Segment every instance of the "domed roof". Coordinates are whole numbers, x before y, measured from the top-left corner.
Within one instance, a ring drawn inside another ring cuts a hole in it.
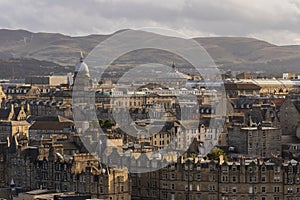
[[[158,78],[161,79],[186,79],[186,80],[191,79],[191,77],[183,73],[179,72],[176,68],[175,64],[173,62],[172,68],[169,72],[161,74]]]
[[[190,79],[190,76],[187,75],[177,71],[173,72],[171,72],[165,73],[160,76],[159,77],[159,78],[164,79]]]

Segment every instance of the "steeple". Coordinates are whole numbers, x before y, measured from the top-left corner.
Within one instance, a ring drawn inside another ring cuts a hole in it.
[[[84,52],[80,51],[80,55],[81,55],[80,60],[81,64],[84,60],[84,58],[83,53]]]
[[[84,62],[84,56],[82,51],[80,51],[80,57],[79,61],[75,66],[75,73],[77,73],[82,70],[81,67],[82,69],[82,65]]]
[[[84,61],[84,58],[82,50],[80,53],[80,58],[79,62],[75,65],[75,69],[73,79],[73,85],[75,82],[75,80],[79,73],[79,71],[82,75],[80,76],[84,76],[88,78],[90,77],[90,75],[88,67]]]

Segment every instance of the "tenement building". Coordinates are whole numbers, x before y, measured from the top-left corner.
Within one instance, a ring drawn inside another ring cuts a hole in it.
[[[63,149],[61,145],[55,145],[48,144],[48,148],[44,147],[40,148],[29,147],[21,149],[14,145],[4,148],[4,154],[0,156],[6,158],[0,163],[1,181],[5,181],[7,186],[14,182],[14,187],[22,191],[27,191],[39,189],[53,191],[61,193],[70,192],[81,195],[89,195],[93,198],[104,199],[122,199],[127,200],[131,199],[131,183],[129,177],[128,170],[125,168],[114,168],[105,166],[100,163],[96,155],[80,153],[69,156],[63,154]],[[2,168],[6,168],[6,172],[2,172]]]
[[[254,159],[244,157],[224,159],[221,155],[218,160],[211,160],[195,157],[180,157],[173,163],[156,171],[134,174],[129,174],[126,167],[114,168],[101,164],[96,155],[80,153],[69,156],[64,154],[63,146],[58,144],[45,143],[38,148],[34,147],[18,148],[18,144],[12,141],[9,147],[4,145],[1,146],[1,158],[0,162],[1,184],[9,186],[12,182],[18,188],[26,191],[38,189],[44,189],[51,190],[62,193],[67,192],[71,192],[82,195],[91,195],[92,198],[109,199],[202,199],[260,199],[265,200],[272,199],[297,199],[300,194],[300,162],[293,160],[284,160],[274,157],[263,159],[256,158]],[[145,164],[140,160],[132,158],[130,161],[131,166],[139,166]],[[161,165],[166,161],[164,159],[156,161],[157,166]],[[150,161],[149,168],[153,165],[155,161]]]
[[[158,171],[141,174],[132,174],[132,199],[173,199],[197,200],[202,199],[216,200],[221,199],[232,200],[247,199],[251,200],[258,199],[264,200],[295,199],[299,198],[300,192],[300,188],[299,184],[300,178],[300,163],[293,160],[285,162],[275,159],[265,161],[258,159],[249,159],[241,158],[236,160],[225,162],[220,159],[219,161],[191,159],[187,159],[169,166]]]
[[[296,135],[297,129],[299,127],[300,123],[300,95],[298,94],[291,94],[286,97],[286,98],[280,109],[280,112],[281,126],[283,129],[283,135]]]
[[[273,156],[280,156],[282,147],[282,130],[280,127],[278,110],[275,103],[270,100],[251,98],[241,98],[236,101],[232,101],[236,111],[231,115],[233,116],[228,116],[228,121],[226,124],[228,135],[228,146],[233,148],[240,154],[253,157],[269,158]]]
[[[236,148],[240,154],[244,154],[250,156],[258,156],[263,158],[267,158],[271,157],[275,155],[281,155],[281,129],[274,127],[264,127],[260,126],[254,127],[248,127],[234,126],[228,128],[228,137],[229,145]]]

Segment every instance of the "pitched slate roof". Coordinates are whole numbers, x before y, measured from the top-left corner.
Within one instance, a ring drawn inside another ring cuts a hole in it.
[[[73,121],[63,117],[59,115],[55,116],[43,116],[35,119],[35,121],[30,128],[30,130],[64,130],[65,128],[69,128],[72,126],[74,126],[74,122]]]
[[[73,123],[69,122],[61,122],[45,121],[38,121],[34,122],[32,126],[31,125],[30,130],[61,130],[61,131],[67,128],[69,128],[74,125]]]
[[[253,83],[234,83],[228,82],[230,83],[226,83],[224,84],[225,90],[260,90],[261,88],[260,86]]]
[[[11,110],[9,107],[9,109],[7,108],[0,108],[0,120],[8,120]]]

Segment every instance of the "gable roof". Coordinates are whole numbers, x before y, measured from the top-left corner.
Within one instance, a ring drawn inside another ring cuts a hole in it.
[[[55,131],[59,130],[62,131],[67,128],[69,128],[74,125],[73,123],[69,122],[63,122],[47,121],[37,121],[33,123],[33,124],[30,128],[30,130],[51,130]]]

